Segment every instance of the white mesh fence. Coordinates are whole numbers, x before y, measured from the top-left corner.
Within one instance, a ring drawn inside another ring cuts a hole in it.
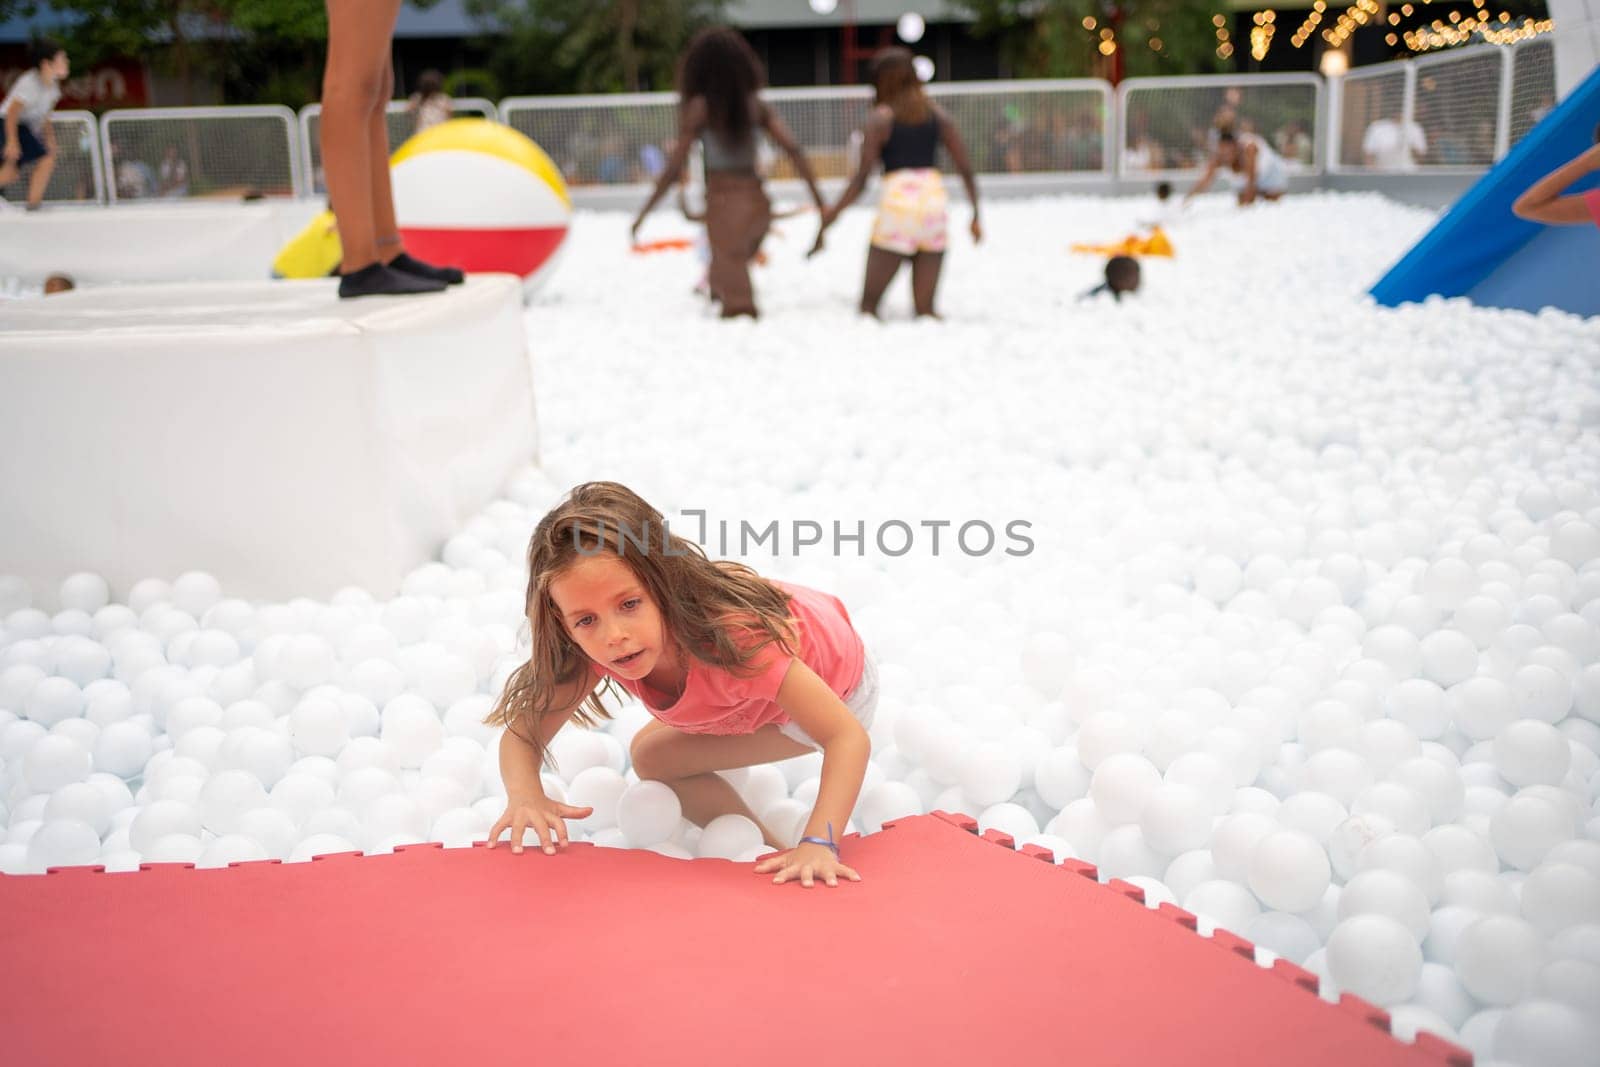
[[[1427,149],[1422,161],[1424,167],[1486,167],[1496,158],[1500,87],[1507,49],[1488,45],[1461,49],[1415,60],[1413,118],[1427,137]]]
[[[651,93],[556,97],[514,97],[503,100],[498,111],[502,122],[533,139],[554,161],[569,185],[625,185],[654,180],[669,154],[677,132],[677,97],[671,93]]]
[[[107,199],[111,202],[159,197],[180,198],[265,196],[286,198],[303,194],[294,113],[285,107],[256,107],[136,109],[107,112],[101,119],[101,140],[107,178]]]
[[[1219,122],[1231,115],[1235,131],[1261,135],[1282,155],[1292,171],[1314,172],[1321,158],[1319,147],[1322,80],[1314,75],[1244,75],[1127,79],[1119,88],[1119,166],[1121,175],[1158,177],[1196,171],[1204,166],[1212,151]]]
[[[930,87],[930,92],[956,123],[976,170],[985,174],[1108,173],[1112,156],[1112,95],[1110,85],[1095,78],[1032,82],[954,83]],[[948,159],[941,159],[944,170],[952,170]]]
[[[953,84],[929,87],[931,94],[956,122],[977,171],[990,174],[1015,173],[1106,172],[1110,153],[1111,90],[1106,83],[1090,79],[1057,81]],[[501,104],[501,120],[534,139],[554,158],[571,184],[630,184],[654,179],[677,134],[677,97],[669,92],[612,96],[510,98]],[[870,114],[872,95],[864,86],[766,90],[762,95],[783,118],[821,178],[840,178],[851,174],[857,158],[859,134]],[[764,148],[771,177],[796,177],[789,160],[770,151]],[[940,166],[952,170],[952,162],[941,152]]]
[[[1309,73],[1128,79],[1116,91],[1099,79],[946,83],[928,89],[956,122],[979,174],[1073,174],[1154,178],[1194,172],[1207,161],[1219,119],[1231,113],[1235,129],[1262,135],[1300,173],[1487,167],[1519,141],[1555,105],[1557,34],[1503,46],[1483,45],[1352,71],[1340,80],[1325,104],[1323,79]],[[57,202],[113,202],[132,199],[302,195],[322,191],[319,104],[295,113],[281,107],[133,109],[108,112],[97,121],[90,112],[59,112],[51,117],[59,154],[45,198]],[[453,100],[453,113],[497,119],[539,142],[573,186],[639,184],[655,179],[672,148],[679,120],[675,93],[605,95]],[[821,178],[843,178],[853,171],[872,98],[865,86],[767,90],[763,95],[787,122]],[[389,143],[396,147],[414,132],[416,119],[404,101],[388,106]],[[764,145],[761,154],[772,178],[795,178],[791,163]],[[0,191],[9,202],[24,199],[27,184],[18,180]]]
[[[43,201],[59,203],[96,203],[103,197],[101,155],[94,115],[89,111],[53,111],[50,121],[57,148],[55,165],[43,195]],[[0,188],[0,197],[13,204],[24,203],[33,171],[28,167],[13,182]]]
[[[1413,171],[1426,151],[1425,134],[1408,115],[1409,64],[1396,63],[1352,72],[1344,77],[1339,89],[1338,148],[1335,170]]]
[[[299,141],[302,171],[312,192],[320,195],[326,191],[322,167],[320,132],[322,105],[315,102],[302,108],[298,117],[300,136]],[[416,132],[417,116],[405,100],[389,102],[386,106],[386,120],[388,139],[392,151]],[[482,118],[497,120],[497,110],[493,102],[482,98],[452,98],[451,106],[452,118]]]
[[[857,133],[864,125],[871,108],[872,92],[864,87],[829,87],[813,89],[777,89],[764,91],[763,97],[782,118],[801,147],[819,178],[839,178],[852,173],[857,156]],[[767,173],[774,178],[798,178],[789,158],[773,151],[767,151]]]
[[[1554,41],[1540,38],[1517,43],[1511,50],[1511,87],[1509,145],[1514,145],[1554,108],[1556,91]]]

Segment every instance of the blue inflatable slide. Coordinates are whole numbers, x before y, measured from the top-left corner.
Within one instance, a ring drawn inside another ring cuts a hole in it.
[[[1469,189],[1442,218],[1370,291],[1379,303],[1390,306],[1421,300],[1429,295],[1466,296],[1478,305],[1536,311],[1549,305],[1584,316],[1600,314],[1600,225],[1545,226],[1514,217],[1510,206],[1532,184],[1593,144],[1600,117],[1600,71],[1598,67],[1496,165]],[[1567,193],[1581,192],[1600,184],[1600,175],[1590,175]]]

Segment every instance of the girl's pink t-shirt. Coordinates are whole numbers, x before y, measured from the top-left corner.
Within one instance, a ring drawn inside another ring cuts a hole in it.
[[[1600,189],[1586,191],[1583,195],[1592,218],[1599,227],[1600,225]]]
[[[596,675],[609,678],[639,699],[654,717],[682,732],[727,735],[751,733],[764,725],[789,723],[789,717],[774,700],[794,658],[775,645],[767,645],[752,662],[755,675],[743,677],[691,659],[683,693],[674,701],[665,701],[664,695],[638,681],[622,679],[597,663],[590,663]],[[862,642],[854,630],[844,605],[836,597],[798,585],[777,581],[772,582],[790,596],[790,611],[796,622],[800,659],[842,698],[851,693],[861,678],[865,655]]]

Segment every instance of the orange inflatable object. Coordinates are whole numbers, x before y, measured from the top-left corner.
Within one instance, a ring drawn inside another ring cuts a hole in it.
[[[1071,252],[1111,256],[1121,255],[1130,256],[1174,257],[1175,251],[1169,239],[1160,227],[1155,227],[1148,236],[1130,235],[1118,243],[1101,245],[1082,243],[1071,244]]]
[[[631,251],[637,254],[644,254],[662,251],[678,251],[690,249],[694,244],[694,240],[690,238],[669,238],[637,243],[632,246]]]

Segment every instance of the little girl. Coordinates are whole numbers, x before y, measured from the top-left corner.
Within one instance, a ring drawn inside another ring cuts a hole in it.
[[[832,207],[824,209],[813,253],[822,248],[824,232],[862,191],[870,173],[881,160],[885,174],[878,216],[872,232],[860,310],[876,317],[880,299],[904,260],[910,260],[915,315],[936,317],[934,302],[947,240],[946,194],[936,162],[937,148],[943,143],[961,176],[973,211],[970,228],[974,242],[981,240],[976,181],[965,146],[951,118],[925,95],[909,50],[893,46],[881,52],[874,65],[875,106],[865,130],[861,161],[850,183]]]
[[[869,727],[877,701],[876,670],[840,601],[805,587],[766,580],[742,564],[709,560],[697,545],[671,533],[662,515],[624,486],[606,481],[581,484],[539,522],[530,542],[527,611],[532,637],[531,659],[513,673],[487,723],[507,726],[500,743],[500,762],[508,796],[507,808],[489,834],[490,846],[509,828],[514,852],[520,852],[525,828],[535,830],[547,855],[568,841],[565,818],[586,818],[593,810],[554,802],[544,794],[539,777],[552,737],[572,718],[589,727],[611,717],[600,698],[618,685],[639,699],[656,720],[641,729],[631,742],[632,766],[640,778],[665,782],[679,797],[685,817],[702,827],[720,815],[741,814],[760,827],[767,846],[784,847],[718,771],[790,759],[820,749],[824,754],[818,797],[798,847],[756,865],[757,873],[776,872],[775,883],[861,877],[841,862],[834,835],[842,833],[858,796],[870,754]]]
[[[680,129],[672,153],[629,231],[634,242],[646,216],[680,177],[695,141],[703,144],[706,191],[705,225],[711,252],[709,279],[712,298],[721,302],[723,318],[757,314],[747,265],[758,252],[771,222],[771,209],[758,168],[757,130],[763,130],[790,157],[820,210],[823,202],[810,164],[780,116],[757,96],[765,77],[759,60],[744,38],[732,29],[721,27],[704,30],[690,42],[679,69]]]

